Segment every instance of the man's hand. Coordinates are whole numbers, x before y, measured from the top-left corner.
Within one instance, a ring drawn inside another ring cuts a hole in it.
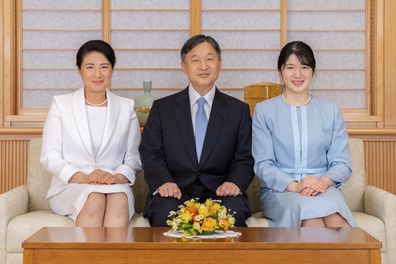
[[[159,193],[161,197],[166,197],[175,198],[180,200],[182,194],[177,184],[172,182],[167,182],[159,187],[158,190]]]
[[[240,188],[235,184],[231,182],[225,182],[217,188],[216,193],[219,196],[236,196],[240,194]]]

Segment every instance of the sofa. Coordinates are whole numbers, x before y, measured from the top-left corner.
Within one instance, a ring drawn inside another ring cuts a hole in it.
[[[51,177],[41,166],[39,161],[41,138],[31,139],[29,150],[28,171],[27,184],[13,189],[0,195],[0,263],[9,264],[22,263],[22,252],[21,243],[27,238],[42,227],[47,226],[73,226],[72,219],[52,213],[45,198],[50,183]],[[350,207],[359,226],[383,243],[381,251],[382,263],[396,264],[396,196],[373,186],[365,185],[365,174],[363,142],[359,139],[350,138],[350,148],[353,167],[353,175],[350,181],[344,186],[343,191],[347,202]],[[140,172],[133,187],[135,202],[136,213],[129,224],[136,227],[149,226],[147,219],[143,218],[142,213],[148,190],[142,174]],[[249,187],[248,192],[249,200],[253,214],[247,221],[248,227],[268,227],[270,222],[261,215],[258,196],[260,188],[259,182],[256,177]]]

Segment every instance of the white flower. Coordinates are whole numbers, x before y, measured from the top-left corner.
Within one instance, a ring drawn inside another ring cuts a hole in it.
[[[178,214],[176,213],[178,212],[173,211],[170,211],[169,215],[168,216],[168,217],[172,217]]]
[[[196,215],[195,217],[196,221],[200,221],[204,219],[204,216],[200,215]]]

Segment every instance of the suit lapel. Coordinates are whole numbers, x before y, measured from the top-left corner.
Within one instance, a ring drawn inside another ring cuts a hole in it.
[[[203,164],[209,156],[209,155],[217,140],[222,130],[228,115],[226,108],[227,104],[224,99],[222,94],[216,89],[216,91],[212,106],[211,112],[207,129],[204,142],[203,148],[200,161],[200,164]]]
[[[82,88],[78,90],[73,94],[72,105],[73,118],[79,134],[79,136],[86,150],[91,157],[93,157],[93,149],[92,142],[89,130],[87,115],[84,96],[84,89]]]
[[[114,134],[120,114],[120,107],[119,103],[112,93],[107,90],[106,92],[107,100],[107,110],[105,123],[104,130],[102,136],[101,142],[98,153],[97,152],[97,157],[99,157],[106,147]]]
[[[175,106],[174,111],[176,122],[178,127],[188,154],[195,167],[197,164],[197,160],[195,142],[193,131],[191,116],[191,112],[189,99],[188,92],[188,88],[181,92],[176,100],[176,108]]]

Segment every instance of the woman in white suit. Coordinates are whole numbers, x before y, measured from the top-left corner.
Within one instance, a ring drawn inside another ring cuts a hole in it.
[[[134,183],[136,173],[142,168],[138,148],[141,137],[133,101],[113,94],[108,89],[116,59],[114,52],[110,45],[100,40],[91,40],[82,45],[77,53],[76,63],[84,85],[81,89],[71,93],[54,97],[44,128],[41,158],[41,164],[53,175],[47,198],[52,209],[55,213],[68,216],[74,220],[77,226],[128,226],[129,221],[134,213],[134,198],[130,187]]]

